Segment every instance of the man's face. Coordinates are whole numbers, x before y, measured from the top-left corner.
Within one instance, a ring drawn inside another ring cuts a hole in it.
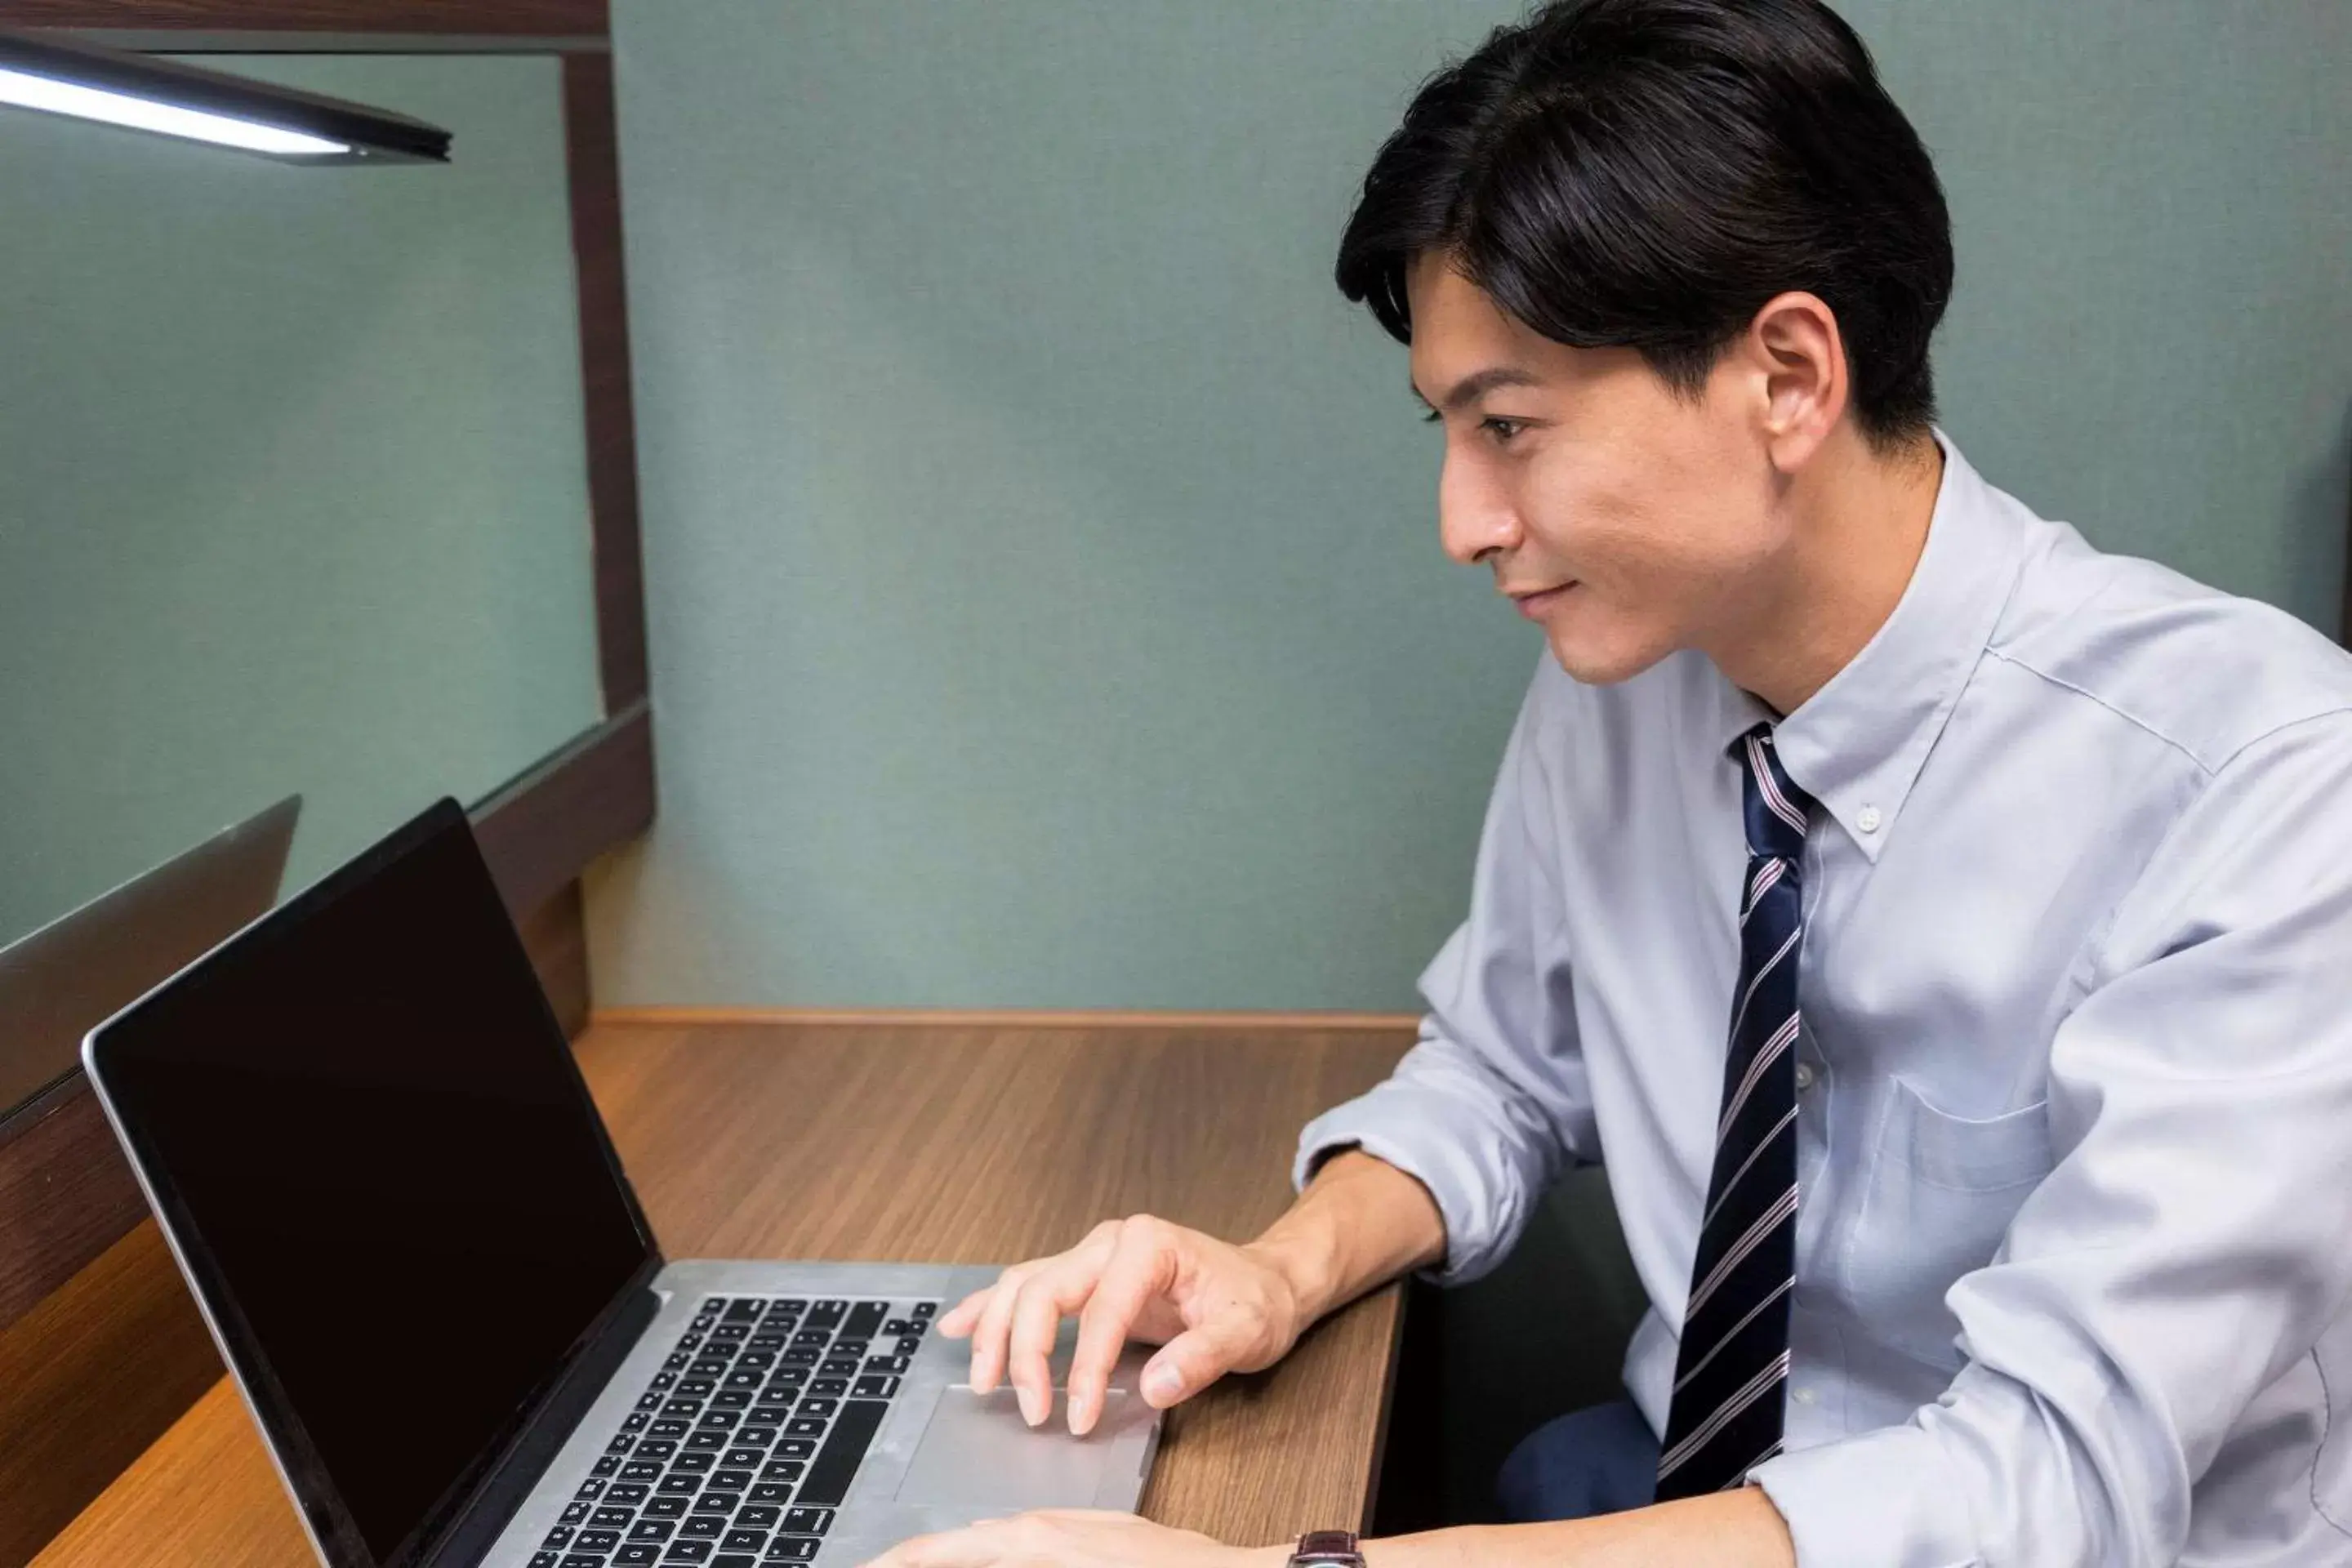
[[[1678,399],[1632,349],[1577,349],[1549,341],[1509,317],[1433,252],[1422,256],[1408,275],[1413,390],[1442,411],[1444,439],[1439,500],[1442,544],[1455,561],[1491,567],[1499,588],[1514,593],[1574,584],[1528,607],[1564,670],[1589,684],[1622,681],[1681,647],[1707,647],[1735,635],[1759,598],[1769,565],[1788,545],[1786,521],[1774,502],[1774,479],[1749,402],[1758,382],[1737,353],[1717,365],[1698,401]],[[1445,399],[1466,378],[1497,366],[1531,374],[1535,384],[1496,386],[1455,410]]]

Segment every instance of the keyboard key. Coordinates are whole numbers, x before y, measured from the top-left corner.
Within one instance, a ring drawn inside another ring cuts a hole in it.
[[[790,1342],[787,1336],[780,1331],[768,1331],[753,1335],[745,1343],[746,1351],[773,1352],[785,1349]]]
[[[898,1377],[881,1374],[866,1374],[857,1378],[854,1386],[856,1394],[862,1398],[887,1399],[894,1394],[899,1384]]]
[[[635,1568],[657,1563],[660,1545],[649,1542],[625,1543],[614,1554],[612,1560],[616,1568]]]
[[[817,1396],[838,1397],[847,1393],[847,1378],[834,1376],[815,1378],[807,1384],[806,1393]]]
[[[866,1337],[843,1335],[834,1341],[828,1352],[830,1355],[854,1358],[865,1355],[870,1347],[870,1341]]]
[[[715,1295],[705,1299],[701,1304],[699,1310],[702,1314],[715,1316],[725,1312],[730,1304],[730,1298]]]
[[[599,1458],[592,1468],[592,1475],[598,1477],[610,1477],[622,1468],[622,1460],[616,1456],[605,1455]]]
[[[690,1429],[691,1422],[682,1417],[666,1415],[650,1424],[647,1429],[647,1435],[656,1438],[673,1438],[682,1436]]]
[[[677,1439],[667,1437],[646,1437],[639,1443],[636,1452],[639,1458],[647,1460],[667,1458],[677,1449]]]
[[[723,1383],[728,1389],[754,1392],[764,1386],[767,1377],[767,1372],[764,1366],[757,1369],[746,1370],[741,1369],[730,1373]]]
[[[551,1530],[542,1542],[542,1547],[551,1550],[562,1550],[570,1544],[575,1532],[573,1528],[569,1526],[559,1526]]]
[[[648,1381],[648,1387],[657,1390],[665,1390],[673,1386],[677,1380],[677,1373],[667,1371],[656,1373]]]
[[[663,1467],[658,1461],[640,1459],[632,1461],[622,1468],[619,1473],[623,1479],[635,1481],[651,1480],[662,1474]]]
[[[763,1300],[745,1298],[732,1300],[721,1315],[723,1321],[757,1321],[763,1313],[765,1303]]]
[[[595,1510],[589,1522],[597,1528],[625,1528],[633,1523],[635,1516],[635,1509],[626,1507],[603,1507]]]
[[[868,1373],[903,1374],[908,1370],[910,1357],[904,1355],[890,1356],[873,1356],[866,1359],[864,1370]]]
[[[588,1502],[575,1500],[565,1507],[559,1518],[559,1524],[577,1525],[588,1519],[592,1505]]]
[[[779,1440],[772,1450],[773,1459],[805,1459],[813,1457],[816,1449],[816,1443],[809,1438],[798,1436],[787,1436]]]
[[[788,1510],[783,1516],[782,1527],[785,1531],[799,1534],[822,1535],[829,1525],[833,1516],[832,1509],[800,1507]]]
[[[882,1333],[892,1336],[902,1335],[914,1331],[914,1321],[906,1319],[894,1319],[887,1320],[882,1326]]]
[[[602,1479],[592,1479],[583,1482],[575,1496],[581,1499],[593,1500],[603,1495],[607,1486],[612,1484]]]
[[[697,1424],[703,1429],[730,1428],[740,1424],[740,1416],[739,1412],[714,1408],[705,1412]]]
[[[559,1568],[559,1558],[557,1553],[551,1552],[541,1552],[533,1555],[530,1561],[528,1568]]]
[[[919,1335],[909,1335],[901,1337],[895,1341],[895,1354],[900,1357],[910,1357],[919,1350],[923,1341]]]
[[[637,1522],[629,1530],[629,1540],[638,1542],[667,1542],[677,1528],[673,1521],[658,1520],[648,1520]]]
[[[844,1499],[849,1483],[889,1406],[881,1401],[847,1400],[801,1488],[801,1501],[835,1506]]]
[[[677,1373],[685,1370],[690,1363],[692,1358],[688,1352],[674,1352],[664,1360],[663,1370],[669,1373]]]
[[[757,1568],[758,1559],[753,1552],[731,1552],[723,1551],[712,1559],[709,1568]]]
[[[782,1481],[793,1481],[801,1479],[804,1467],[803,1461],[784,1460],[772,1460],[761,1471],[762,1479]]]
[[[706,1487],[721,1491],[740,1492],[751,1484],[752,1475],[748,1468],[733,1468],[715,1471],[706,1483]]]
[[[684,1516],[688,1507],[688,1498],[684,1496],[657,1496],[643,1505],[642,1512],[648,1518],[674,1520]]]
[[[739,1387],[724,1387],[711,1397],[710,1405],[713,1409],[732,1411],[740,1413],[749,1408],[753,1402],[753,1394],[751,1389]]]
[[[634,1505],[642,1501],[647,1494],[649,1489],[646,1484],[640,1482],[616,1482],[611,1484],[605,1495],[606,1500],[620,1504]]]
[[[723,1449],[733,1441],[732,1435],[725,1429],[694,1431],[684,1441],[688,1451],[715,1451]]]
[[[691,1474],[673,1474],[664,1478],[656,1488],[659,1494],[665,1496],[690,1496],[700,1490],[700,1477]]]
[[[755,1553],[766,1544],[769,1533],[766,1530],[736,1528],[729,1531],[723,1539],[722,1547],[731,1551],[748,1551]]]
[[[888,1303],[880,1301],[863,1301],[852,1308],[843,1324],[843,1333],[857,1337],[869,1337],[878,1330],[888,1311]]]
[[[828,1299],[816,1300],[809,1310],[805,1320],[810,1326],[829,1329],[835,1328],[846,1314],[848,1304],[847,1300]]]
[[[750,1501],[756,1504],[782,1504],[790,1500],[791,1486],[779,1481],[762,1481],[752,1486],[746,1494]]]
[[[663,1402],[663,1394],[658,1391],[649,1391],[639,1398],[635,1405],[635,1411],[642,1413],[657,1411]]]
[[[681,1539],[671,1542],[665,1553],[664,1561],[694,1563],[704,1563],[712,1552],[712,1543],[707,1541]]]
[[[605,1568],[605,1558],[601,1554],[566,1554],[560,1559],[561,1568]]]
[[[664,1414],[671,1416],[689,1419],[699,1415],[703,1408],[702,1399],[691,1397],[674,1397],[665,1402]]]
[[[782,1536],[772,1542],[767,1551],[766,1561],[771,1563],[784,1562],[805,1562],[814,1556],[820,1543],[817,1539],[811,1537]]]
[[[699,1399],[708,1396],[717,1385],[714,1379],[701,1377],[688,1377],[680,1380],[674,1392],[677,1397]]]
[[[796,1417],[787,1422],[784,1430],[789,1436],[814,1437],[824,1436],[827,1422],[820,1418]]]
[[[910,1310],[910,1316],[916,1319],[928,1321],[933,1317],[939,1304],[935,1301],[925,1301],[915,1304]]]
[[[819,1363],[819,1370],[826,1374],[846,1376],[855,1374],[859,1369],[856,1358],[829,1356]]]
[[[715,1466],[716,1456],[707,1452],[687,1452],[676,1456],[670,1462],[671,1473],[705,1474]]]
[[[695,1511],[725,1514],[731,1514],[742,1499],[740,1491],[733,1492],[711,1490],[704,1492],[695,1504]]]
[[[721,1459],[723,1465],[740,1469],[755,1469],[765,1461],[766,1455],[756,1447],[728,1450]]]
[[[709,1331],[709,1337],[714,1341],[722,1340],[740,1341],[748,1337],[754,1331],[754,1324],[731,1320],[714,1326]]]
[[[607,1552],[620,1543],[620,1534],[616,1530],[591,1530],[582,1531],[573,1543],[579,1549],[601,1552]]]
[[[770,1529],[777,1524],[781,1512],[778,1507],[760,1505],[755,1496],[752,1502],[740,1509],[734,1521],[739,1526],[760,1529]]]
[[[720,1536],[728,1524],[724,1514],[703,1513],[688,1518],[680,1526],[681,1537],[716,1541]]]
[[[795,1415],[815,1417],[825,1417],[834,1415],[837,1407],[837,1402],[829,1398],[808,1397],[803,1399],[796,1408]]]
[[[621,1425],[621,1429],[625,1432],[634,1433],[643,1433],[652,1418],[645,1409],[637,1409],[626,1415]]]
[[[703,1352],[698,1354],[689,1363],[688,1370],[696,1374],[717,1378],[728,1371],[728,1360]]]

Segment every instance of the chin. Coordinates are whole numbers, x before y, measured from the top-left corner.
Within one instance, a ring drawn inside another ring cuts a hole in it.
[[[1654,665],[1671,650],[1669,647],[1611,642],[1588,637],[1555,632],[1547,639],[1554,658],[1568,675],[1584,685],[1611,685],[1628,679]]]

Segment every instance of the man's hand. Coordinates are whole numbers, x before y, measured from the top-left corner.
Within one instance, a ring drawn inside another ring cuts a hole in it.
[[[1164,1347],[1146,1364],[1139,1393],[1149,1405],[1164,1409],[1196,1393],[1229,1371],[1259,1371],[1283,1357],[1312,1320],[1297,1282],[1280,1262],[1282,1253],[1234,1244],[1148,1215],[1103,1222],[1066,1252],[1007,1268],[994,1285],[972,1293],[939,1319],[938,1330],[950,1337],[971,1336],[971,1386],[985,1394],[1008,1373],[1026,1421],[1034,1427],[1051,1413],[1049,1355],[1065,1314],[1078,1314],[1078,1339],[1067,1379],[1069,1430],[1083,1436],[1097,1422],[1111,1371],[1128,1338]]]
[[[1287,1546],[1248,1549],[1223,1545],[1207,1535],[1146,1521],[1134,1514],[1097,1510],[1040,1510],[912,1539],[877,1556],[861,1568],[994,1568],[1017,1564],[1024,1568],[1278,1568],[1287,1560]]]

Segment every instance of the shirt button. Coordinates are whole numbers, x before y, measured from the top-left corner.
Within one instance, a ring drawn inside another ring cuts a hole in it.
[[[1814,1084],[1816,1076],[1812,1068],[1807,1063],[1801,1061],[1796,1064],[1794,1071],[1796,1088],[1800,1091],[1810,1089]]]
[[[1874,805],[1864,805],[1857,814],[1857,825],[1863,833],[1874,833],[1879,828],[1882,819],[1880,811]]]

